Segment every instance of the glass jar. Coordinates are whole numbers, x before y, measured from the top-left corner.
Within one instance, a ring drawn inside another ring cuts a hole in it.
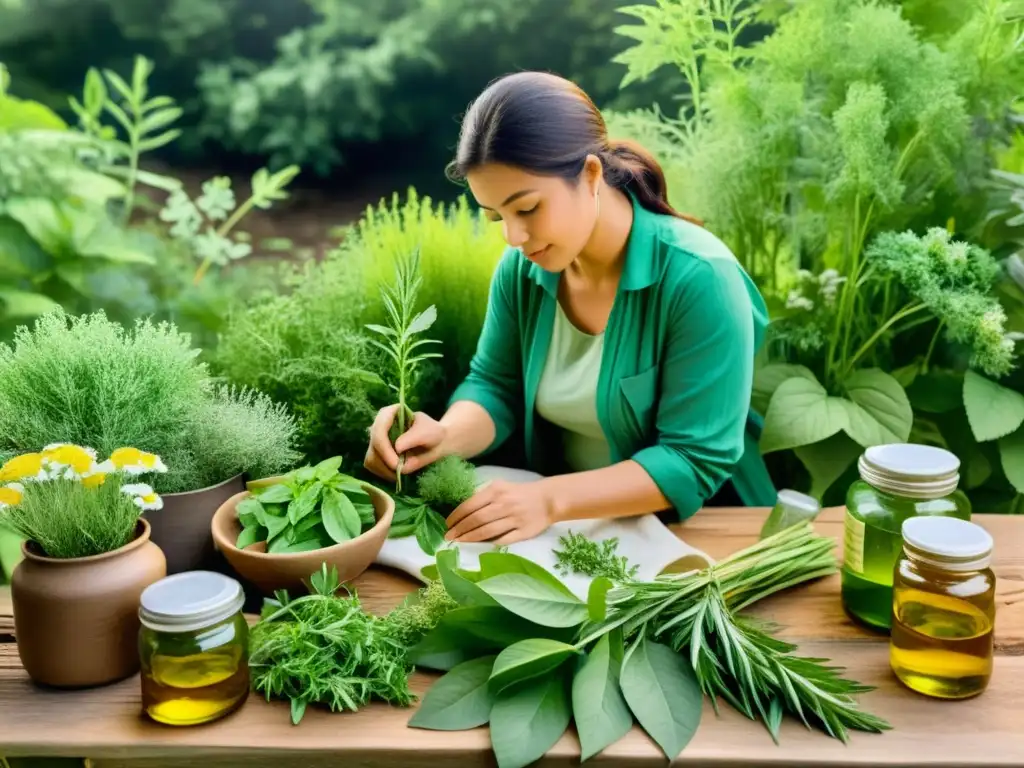
[[[159,722],[172,725],[192,725],[208,722],[229,714],[244,703],[250,688],[248,661],[248,625],[241,611],[244,601],[243,587],[235,580],[215,572],[191,571],[169,576],[149,586],[141,595],[139,615],[141,625],[139,642],[143,710],[148,716]]]
[[[991,535],[978,525],[954,518],[920,517],[906,520],[902,529],[905,547],[894,571],[893,620],[890,643],[890,664],[895,674],[908,688],[928,696],[946,699],[960,699],[978,695],[988,686],[993,666],[996,578],[989,566],[993,543]]]
[[[971,505],[965,494],[958,489],[960,461],[955,455],[938,447],[912,444],[889,444],[868,448],[861,456],[858,464],[860,479],[851,484],[846,501],[841,594],[844,608],[857,621],[880,630],[891,628],[893,570],[903,547],[901,529],[905,520],[919,516],[940,516],[971,520]]]
[[[812,521],[817,517],[821,510],[820,503],[813,497],[788,488],[778,491],[776,503],[762,527],[760,534],[762,540],[801,523]]]

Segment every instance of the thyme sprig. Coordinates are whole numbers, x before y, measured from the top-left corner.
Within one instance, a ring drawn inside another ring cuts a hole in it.
[[[594,577],[605,577],[616,583],[624,582],[633,578],[640,566],[630,564],[625,556],[617,555],[618,537],[612,537],[596,542],[583,535],[570,530],[558,540],[562,548],[553,550],[556,557],[556,570],[563,575],[571,573]]]

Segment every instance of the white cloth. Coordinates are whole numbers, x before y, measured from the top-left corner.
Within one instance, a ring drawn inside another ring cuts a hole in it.
[[[661,572],[686,571],[702,568],[715,562],[707,554],[685,543],[653,514],[629,518],[576,520],[554,524],[536,538],[508,545],[508,551],[526,558],[545,568],[558,578],[581,599],[586,599],[592,577],[571,573],[563,575],[555,569],[557,559],[553,550],[560,549],[559,538],[570,531],[584,535],[596,542],[613,537],[618,537],[617,554],[626,557],[629,564],[639,566],[635,578],[649,581]],[[434,564],[435,558],[424,553],[414,536],[386,540],[375,562],[381,565],[399,569],[424,582],[422,568]],[[476,468],[478,485],[500,478],[512,482],[530,482],[541,478],[539,474],[504,467],[483,466]],[[480,554],[497,548],[491,543],[458,543],[460,566],[470,570],[478,570]]]

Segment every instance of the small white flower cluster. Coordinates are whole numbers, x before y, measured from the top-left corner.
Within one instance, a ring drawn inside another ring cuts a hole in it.
[[[804,269],[798,270],[797,277],[802,284],[801,288],[791,290],[787,297],[786,308],[791,309],[797,309],[812,311],[816,305],[814,299],[804,293],[808,289],[813,289],[824,306],[829,307],[834,306],[840,285],[848,279],[840,275],[837,270],[830,268],[825,270],[819,275],[815,276],[811,271]]]

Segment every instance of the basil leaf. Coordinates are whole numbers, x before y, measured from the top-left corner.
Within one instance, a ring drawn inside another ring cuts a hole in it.
[[[244,528],[240,533],[236,541],[235,545],[238,549],[242,549],[255,543],[266,540],[266,529],[258,525]]]
[[[521,573],[505,573],[481,580],[477,585],[503,607],[521,617],[543,626],[554,627],[569,627],[579,625],[588,618],[587,606],[572,594],[567,595],[546,582],[542,582]]]
[[[257,498],[250,496],[239,501],[236,507],[237,517],[244,527],[248,527],[256,523],[265,524],[265,512],[263,506]]]
[[[571,656],[578,652],[574,646],[554,640],[543,638],[530,638],[516,643],[506,648],[497,656],[491,675],[491,684],[497,692],[515,683],[546,674],[558,668]]]
[[[474,728],[487,723],[495,696],[488,682],[496,656],[490,655],[466,661],[454,667],[430,687],[423,699],[418,710],[408,721],[408,726],[435,730],[462,730]]]
[[[581,745],[581,761],[585,761],[625,736],[632,727],[634,720],[622,693],[619,682],[622,658],[621,635],[619,629],[601,637],[574,676],[572,687],[572,705],[575,722]],[[611,636],[616,638],[613,644]]]
[[[293,492],[289,486],[282,484],[276,484],[269,487],[262,491],[257,498],[262,504],[281,503],[289,502],[293,497]]]
[[[324,527],[334,542],[340,543],[356,537],[360,534],[362,525],[357,511],[346,495],[331,488],[325,488],[324,493],[324,498],[321,510]]]
[[[566,674],[552,674],[532,680],[521,686],[515,686],[497,695],[490,714],[490,731],[492,746],[500,768],[524,768],[543,757],[565,732],[571,719],[571,707]]]
[[[316,479],[325,482],[332,478],[332,476],[336,475],[342,463],[342,456],[336,456],[324,460],[315,466],[314,471]]]
[[[691,740],[700,722],[703,708],[703,694],[692,668],[683,656],[664,645],[642,638],[625,657],[621,670],[620,683],[625,700],[640,724],[654,740],[670,760],[674,760]]]
[[[447,525],[444,519],[435,511],[427,507],[417,526],[416,535],[417,541],[424,552],[429,555],[434,555],[445,542],[445,535],[447,531]]]
[[[313,512],[319,499],[323,486],[320,481],[316,481],[302,492],[298,498],[292,500],[288,507],[288,517],[291,523],[295,525],[309,514]]]

